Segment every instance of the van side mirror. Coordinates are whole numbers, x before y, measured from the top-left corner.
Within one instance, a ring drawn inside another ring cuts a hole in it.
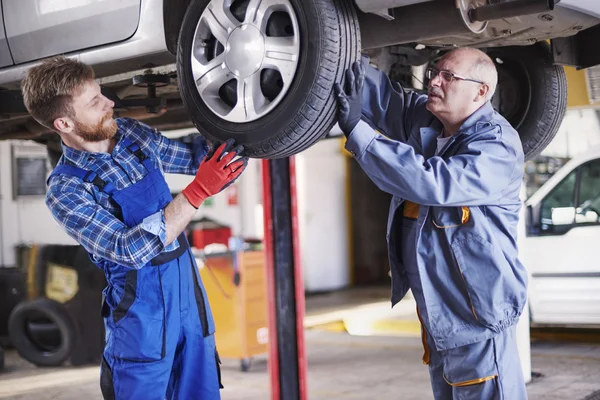
[[[566,226],[571,225],[575,223],[576,211],[575,207],[559,207],[552,209],[552,215],[551,220],[553,226]]]

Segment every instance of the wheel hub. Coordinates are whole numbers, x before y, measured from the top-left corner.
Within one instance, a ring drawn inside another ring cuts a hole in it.
[[[251,76],[259,70],[262,64],[265,52],[265,40],[264,36],[259,29],[252,25],[247,24],[243,24],[232,31],[227,41],[225,48],[225,62],[228,69],[235,75],[240,78],[245,78]]]

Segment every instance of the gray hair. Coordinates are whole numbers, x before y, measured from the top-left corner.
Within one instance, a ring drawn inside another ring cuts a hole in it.
[[[463,47],[452,50],[443,57],[447,57],[454,53],[466,53],[474,55],[475,59],[473,64],[470,69],[469,74],[470,78],[483,82],[488,85],[489,89],[486,101],[490,101],[496,91],[498,80],[498,75],[496,67],[493,61],[486,53],[479,49],[468,47]]]

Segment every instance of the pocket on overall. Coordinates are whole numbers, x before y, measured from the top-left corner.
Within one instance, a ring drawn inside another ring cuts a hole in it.
[[[131,270],[127,272],[123,295],[117,306],[112,313],[112,320],[108,327],[112,330],[112,352],[114,357],[134,361],[158,361],[164,357],[165,331],[165,309],[159,268],[147,266],[139,270]]]
[[[450,349],[442,352],[443,370],[443,377],[447,384],[455,388],[464,388],[460,391],[481,390],[477,386],[489,381],[499,379],[499,374],[497,366],[493,339],[483,341]],[[497,393],[497,384],[491,391]],[[477,398],[477,396],[467,397],[470,398]],[[493,396],[485,398],[495,398]]]
[[[511,304],[515,297],[515,288],[514,275],[511,268],[502,251],[483,238],[474,234],[454,240],[451,246],[458,271],[464,283],[469,302],[469,305],[476,320],[482,325],[493,330],[498,330],[501,322],[507,318],[506,312],[515,308]]]

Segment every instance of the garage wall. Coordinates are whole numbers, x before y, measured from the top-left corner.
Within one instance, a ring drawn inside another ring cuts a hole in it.
[[[62,244],[74,244],[75,242],[59,227],[46,207],[44,195],[38,195],[13,197],[13,160],[15,156],[47,159],[45,147],[29,141],[15,141],[0,141],[0,266],[14,266],[16,262],[15,246],[24,244],[37,243]],[[50,166],[48,161],[46,170],[50,171]]]
[[[572,109],[567,111],[563,121],[555,137],[542,153],[542,155],[556,157],[565,157],[572,158],[587,151],[592,147],[600,145],[600,109],[590,108]]]
[[[341,139],[329,139],[320,142],[296,156],[298,220],[299,226],[301,261],[303,269],[305,290],[309,292],[329,291],[347,287],[350,283],[347,195],[347,159],[342,152]]]

